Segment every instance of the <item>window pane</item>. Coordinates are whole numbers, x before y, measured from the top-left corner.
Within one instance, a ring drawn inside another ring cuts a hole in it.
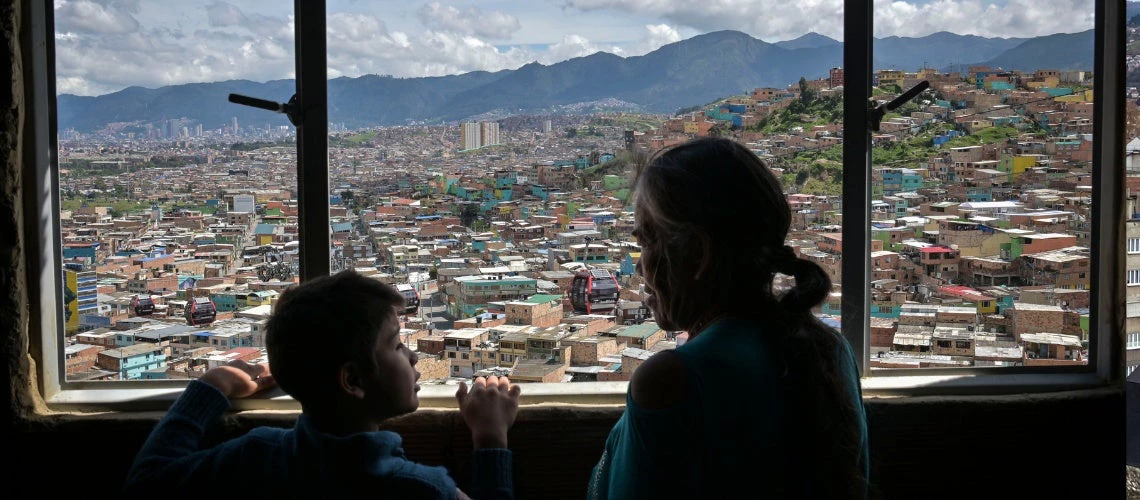
[[[879,278],[871,282],[871,365],[873,369],[1085,365],[1088,358],[1092,177],[1093,1],[1082,2],[985,5],[974,2],[875,2],[874,102],[884,103],[925,80],[931,89],[885,115],[879,131],[873,133],[873,194],[872,237],[883,250],[872,254],[872,265]],[[878,254],[895,257],[894,263],[882,262]]]
[[[296,153],[294,129],[283,115],[227,102],[229,92],[285,102],[294,91],[293,31],[290,8],[266,13],[259,2],[179,3],[151,1],[102,3],[63,0],[55,1],[62,251],[64,270],[65,369],[67,381],[180,379],[197,376],[208,367],[235,358],[253,361],[264,358],[264,319],[274,296],[296,277]]]
[[[788,242],[800,255],[824,266],[839,291],[842,157],[842,1],[814,5],[751,3],[666,7],[604,1],[563,7],[541,2],[499,2],[487,7],[455,2],[402,6],[392,2],[331,2],[328,17],[330,160],[334,270],[352,268],[413,289],[420,307],[407,310],[406,334],[419,340],[421,382],[502,370],[518,381],[626,381],[646,356],[684,342],[685,336],[659,330],[642,298],[647,294],[634,266],[640,257],[630,202],[630,176],[636,157],[698,136],[723,135],[739,140],[769,164],[783,181],[794,216]],[[838,293],[820,306],[819,315],[838,326]]]
[[[1125,187],[1126,192],[1125,211],[1126,216],[1125,237],[1127,243],[1126,268],[1126,296],[1127,306],[1126,332],[1140,332],[1140,285],[1140,276],[1134,276],[1134,270],[1140,271],[1140,206],[1137,202],[1140,191],[1140,105],[1140,32],[1140,19],[1132,18],[1127,21],[1127,42],[1125,54],[1127,70],[1125,109],[1126,124],[1125,135],[1126,146],[1125,163],[1126,178]],[[1129,333],[1126,356],[1126,371],[1129,375],[1140,362],[1140,333]],[[1134,9],[1129,9],[1129,14],[1135,14]]]

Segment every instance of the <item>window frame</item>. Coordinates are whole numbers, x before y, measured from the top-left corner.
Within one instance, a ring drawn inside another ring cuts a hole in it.
[[[1093,198],[1092,261],[1093,284],[1089,366],[1074,367],[982,367],[950,369],[869,370],[870,309],[868,283],[870,274],[870,224],[847,224],[841,229],[848,248],[861,250],[863,259],[845,259],[842,265],[842,332],[858,357],[864,396],[890,396],[1003,394],[1102,387],[1123,381],[1125,344],[1124,281],[1119,279],[1125,267],[1123,181],[1124,1],[1095,2],[1094,109],[1093,187],[1101,195]],[[26,275],[29,301],[30,352],[37,362],[38,388],[52,410],[133,410],[166,409],[188,382],[184,380],[73,382],[64,381],[65,357],[61,344],[63,327],[59,296],[62,283],[56,129],[57,129],[53,6],[24,0],[24,12],[31,13],[21,29],[31,48],[22,54],[26,100],[24,164],[35,166],[22,170]],[[301,247],[301,278],[306,280],[329,273],[327,106],[326,2],[322,0],[294,0],[298,99],[304,111],[298,128],[298,194]],[[858,105],[870,96],[873,19],[873,0],[844,0],[845,123],[867,123],[868,109]],[[848,169],[843,181],[844,220],[868,221],[870,216],[870,135],[867,127],[844,127],[844,159],[849,166],[862,157],[865,169]],[[628,382],[578,382],[570,384],[527,384],[522,403],[624,404]],[[234,402],[234,409],[300,409],[296,402],[282,393]],[[421,407],[454,407],[454,386],[424,386],[420,393]],[[1102,256],[1100,248],[1115,248]]]

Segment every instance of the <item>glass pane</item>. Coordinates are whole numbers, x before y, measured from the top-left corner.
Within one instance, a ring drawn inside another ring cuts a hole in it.
[[[1127,308],[1126,333],[1126,373],[1131,374],[1140,363],[1140,206],[1137,202],[1140,191],[1140,139],[1140,99],[1140,18],[1135,17],[1140,13],[1140,8],[1134,3],[1129,3],[1128,14],[1126,56],[1127,74],[1125,108],[1126,123],[1125,138],[1126,143],[1126,212],[1127,216],[1125,241],[1126,259],[1126,270],[1125,277]]]
[[[230,3],[106,2],[56,0],[55,10],[62,246],[66,337],[63,342],[67,381],[172,379],[197,376],[209,366],[234,358],[256,361],[264,357],[262,324],[274,295],[296,277],[296,154],[294,129],[282,115],[227,102],[230,92],[283,102],[293,94],[294,46],[290,5],[265,12],[263,2],[235,1]]]
[[[629,182],[636,157],[698,136],[723,135],[739,140],[771,166],[782,180],[795,216],[788,242],[802,256],[822,265],[834,280],[836,293],[818,309],[821,316],[838,327],[842,164],[842,2],[819,5],[748,3],[661,7],[627,2],[528,2],[395,4],[330,1],[328,19],[330,158],[334,269],[352,268],[419,292],[419,307],[406,313],[405,341],[420,351],[422,382],[508,370],[515,381],[564,381],[628,380],[640,359],[685,340],[653,323],[641,277],[634,272],[640,249],[634,236]],[[453,354],[470,349],[485,353],[468,359]]]
[[[886,109],[879,130],[873,133],[872,256],[870,359],[872,369],[1085,365],[1088,361],[1089,290],[1091,285],[1090,244],[1093,83],[1094,4],[1091,0],[1060,3],[999,3],[983,7],[976,2],[875,2],[874,103],[880,106],[923,81],[931,88],[896,109]]]

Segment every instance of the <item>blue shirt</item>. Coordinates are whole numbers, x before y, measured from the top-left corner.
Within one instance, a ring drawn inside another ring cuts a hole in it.
[[[307,496],[315,498],[334,498],[371,492],[375,498],[452,499],[457,498],[456,485],[446,468],[421,465],[406,458],[400,435],[389,431],[363,432],[341,437],[324,433],[313,427],[307,416],[300,414],[294,428],[257,427],[239,437],[208,448],[202,448],[202,440],[208,427],[230,407],[229,401],[214,386],[193,380],[150,434],[133,463],[124,486],[130,497],[168,498],[173,497],[215,498],[247,495],[257,498]],[[474,452],[472,466],[474,478],[469,493],[473,499],[492,498],[512,499],[511,451],[504,449],[481,449]]]
[[[771,335],[760,322],[739,319],[721,320],[675,350],[685,368],[684,398],[666,409],[649,409],[638,405],[627,391],[626,409],[608,437],[603,455],[592,471],[588,493],[591,499],[690,498],[727,498],[745,494],[748,499],[781,496],[810,497],[811,485],[789,484],[794,473],[789,457],[798,452],[810,461],[812,443],[792,429],[796,415],[785,415],[785,390],[784,369]],[[867,428],[857,365],[848,342],[839,337],[841,352],[834,353],[858,422],[860,450],[853,450],[865,479],[869,476]]]

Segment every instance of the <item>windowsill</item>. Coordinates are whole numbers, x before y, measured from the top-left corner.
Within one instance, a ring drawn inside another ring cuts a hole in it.
[[[995,396],[1097,389],[1109,387],[1103,378],[1093,373],[1069,374],[972,374],[877,376],[861,379],[864,399],[924,396]],[[163,411],[181,394],[182,387],[167,386],[150,388],[90,388],[63,390],[47,402],[52,411],[68,413]],[[628,382],[580,382],[576,383],[521,383],[523,390],[520,401],[521,406],[555,405],[624,406]],[[289,396],[276,389],[266,395],[232,402],[235,411],[300,411],[299,405]],[[426,385],[419,391],[420,409],[453,409],[457,407],[454,397],[457,385]]]

